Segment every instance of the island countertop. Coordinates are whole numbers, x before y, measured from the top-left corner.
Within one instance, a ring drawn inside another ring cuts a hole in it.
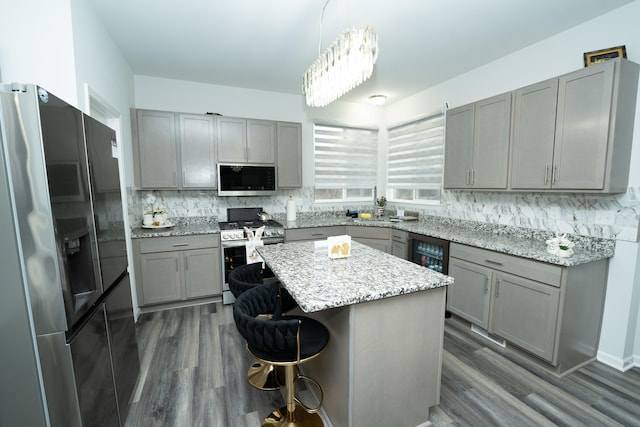
[[[351,257],[331,260],[328,256],[326,241],[318,242],[298,242],[269,245],[256,248],[261,256],[284,286],[298,303],[301,310],[308,313],[396,296],[421,291],[453,284],[453,278],[431,270],[423,268],[418,265],[372,248],[354,241],[351,242]]]

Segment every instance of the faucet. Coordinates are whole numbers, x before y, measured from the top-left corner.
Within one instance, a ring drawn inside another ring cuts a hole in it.
[[[374,186],[373,189],[373,204],[374,210],[376,209],[377,205],[377,186]]]

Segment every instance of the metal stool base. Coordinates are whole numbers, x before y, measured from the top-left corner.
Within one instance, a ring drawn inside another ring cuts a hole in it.
[[[270,415],[266,417],[260,427],[324,427],[324,424],[317,413],[309,413],[300,405],[296,404],[295,410],[293,414],[293,421],[289,421],[287,417],[287,408],[286,406],[273,411]]]
[[[286,383],[285,381],[283,369],[270,364],[256,361],[252,364],[248,370],[247,375],[248,382],[254,387],[261,390],[277,390]]]

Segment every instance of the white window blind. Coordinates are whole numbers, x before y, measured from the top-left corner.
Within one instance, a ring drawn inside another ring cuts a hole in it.
[[[389,141],[388,146],[387,185],[388,199],[395,201],[409,201],[427,204],[439,204],[441,199],[444,158],[444,114],[440,113],[420,120],[389,129],[388,134]]]
[[[349,201],[367,201],[372,200],[374,187],[376,183],[378,130],[364,129],[333,125],[315,124],[314,129],[315,188],[315,201],[327,200],[336,201],[340,200]]]

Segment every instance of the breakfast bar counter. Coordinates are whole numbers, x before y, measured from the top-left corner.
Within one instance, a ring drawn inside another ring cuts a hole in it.
[[[439,403],[444,324],[445,296],[446,286],[453,283],[452,278],[366,246],[352,241],[350,258],[329,259],[326,242],[300,242],[270,245],[257,248],[260,255],[307,315],[323,323],[330,331],[329,345],[319,357],[301,366],[302,370],[320,383],[324,391],[322,410],[333,426],[362,426],[385,425],[414,427],[428,423],[430,408]]]

